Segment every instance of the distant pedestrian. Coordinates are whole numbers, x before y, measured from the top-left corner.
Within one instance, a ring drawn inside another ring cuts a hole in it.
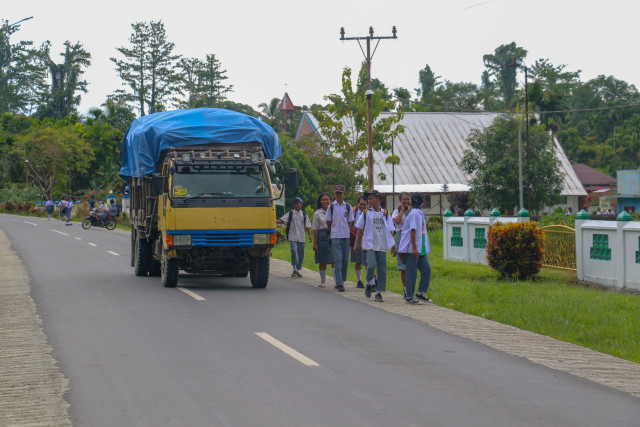
[[[89,199],[90,210],[93,210],[95,208],[96,200],[95,202],[95,197],[92,193],[90,200]]]
[[[301,198],[297,197],[293,200],[294,209],[287,212],[276,222],[279,224],[287,224],[286,234],[290,244],[291,256],[291,262],[293,269],[291,276],[293,278],[302,278],[301,272],[305,251],[305,230],[308,235],[309,241],[312,242],[311,229],[311,222],[307,216],[306,211],[302,210],[302,206],[303,202]]]
[[[405,264],[406,272],[406,302],[412,304],[421,304],[424,302],[431,302],[430,298],[426,296],[429,286],[431,274],[431,268],[428,257],[430,249],[424,214],[421,209],[423,202],[423,196],[419,193],[413,193],[411,196],[411,206],[412,208],[407,217],[402,232],[402,236],[398,251]],[[420,280],[417,293],[414,295],[415,286],[417,279],[417,272],[420,271]]]
[[[349,260],[350,244],[350,226],[353,221],[353,212],[350,205],[344,199],[345,187],[339,184],[334,186],[334,193],[336,198],[330,206],[326,216],[327,223],[330,233],[335,265],[335,287],[339,292],[344,292],[344,282],[346,281]]]
[[[51,221],[53,212],[54,210],[54,202],[53,202],[51,197],[48,197],[45,206],[46,206],[46,210],[47,216],[48,221]]]
[[[355,271],[357,282],[357,288],[364,288],[365,286],[361,280],[362,272],[362,264],[366,264],[366,256],[363,249],[362,242],[362,238],[357,246],[357,250],[355,243],[351,253],[351,262],[355,264]],[[353,223],[357,224],[358,220],[362,215],[367,208],[367,198],[364,196],[359,196],[357,201],[357,205],[354,209],[354,219]]]
[[[326,219],[326,213],[331,202],[331,198],[329,194],[325,192],[320,194],[317,200],[317,209],[314,213],[312,222],[312,226],[314,237],[313,249],[315,253],[315,263],[319,265],[319,269],[321,281],[319,287],[325,287],[327,271],[327,264],[331,264],[332,272],[335,278],[335,267],[329,232]]]
[[[394,226],[391,219],[386,211],[381,208],[382,197],[379,191],[373,190],[369,193],[365,193],[370,207],[359,218],[356,224],[357,231],[354,249],[358,249],[360,242],[360,238],[362,235],[362,244],[365,251],[367,260],[366,264],[367,266],[365,290],[365,295],[368,299],[375,288],[375,301],[383,302],[382,292],[386,291],[387,253],[390,249],[395,256],[396,254],[395,242],[393,236]],[[374,278],[374,273],[376,274],[377,282]]]
[[[398,206],[393,212],[391,216],[393,222],[395,226],[395,238],[396,248],[399,248],[401,236],[402,236],[402,230],[410,208],[410,194],[407,192],[400,192],[399,199],[400,202]],[[401,272],[401,278],[403,285],[405,295],[406,297],[406,278],[405,265],[399,257],[397,257],[397,270]]]
[[[68,196],[64,202],[66,207],[65,216],[65,221],[66,221],[65,225],[69,226],[72,225],[71,219],[73,206],[73,202],[72,202],[70,197],[69,198]]]

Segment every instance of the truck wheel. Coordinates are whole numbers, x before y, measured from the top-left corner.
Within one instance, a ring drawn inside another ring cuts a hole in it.
[[[163,286],[171,288],[176,286],[178,281],[179,267],[178,260],[174,259],[170,259],[165,256],[163,256],[161,263],[161,280]]]
[[[270,257],[259,257],[257,258],[251,258],[250,267],[250,279],[251,283],[254,288],[265,288],[267,285],[269,277],[269,273]]]
[[[146,276],[149,271],[150,267],[150,261],[152,258],[151,245],[144,239],[135,239],[136,250],[134,267],[135,275],[138,276]]]

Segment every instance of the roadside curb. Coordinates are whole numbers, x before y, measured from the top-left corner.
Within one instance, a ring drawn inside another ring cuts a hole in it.
[[[0,275],[1,279],[0,291],[0,426],[71,426],[71,421],[68,414],[68,404],[63,397],[69,382],[60,371],[56,361],[51,355],[52,350],[42,329],[42,322],[36,311],[35,303],[30,295],[31,290],[27,271],[19,258],[10,247],[10,242],[4,231],[0,228]]]
[[[321,291],[329,291],[392,313],[408,317],[445,332],[472,340],[508,354],[525,358],[535,363],[607,386],[630,394],[640,398],[640,365],[632,362],[552,338],[486,319],[466,314],[432,304],[410,305],[405,302],[402,296],[391,292],[385,292],[383,304],[366,298],[362,289],[358,289],[354,282],[345,282],[345,292],[337,292],[334,288],[332,277],[328,277],[326,287],[319,288],[320,276],[317,272],[306,269],[300,273],[305,277],[296,279],[290,279],[291,266],[289,262],[271,258],[271,274],[313,287]]]

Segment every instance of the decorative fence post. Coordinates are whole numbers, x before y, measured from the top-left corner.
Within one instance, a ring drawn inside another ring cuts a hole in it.
[[[469,263],[471,259],[471,250],[473,239],[470,231],[471,227],[469,225],[469,220],[475,216],[473,209],[468,209],[464,214],[464,222],[463,227],[462,234],[464,238],[465,245],[464,246],[464,260]]]
[[[522,208],[517,214],[519,224],[520,223],[529,222],[530,218],[530,215],[528,210],[524,208]]]
[[[498,209],[494,208],[490,213],[489,222],[489,226],[491,226],[500,219],[501,215],[501,213]]]
[[[583,239],[582,226],[584,222],[590,218],[589,214],[583,209],[576,215],[575,222],[575,228],[576,250],[576,274],[578,280],[582,281],[584,277],[583,250]]]
[[[448,208],[443,215],[443,255],[444,259],[449,259],[448,254],[449,256],[449,244],[450,240],[448,222],[449,218],[451,218],[453,214]]]
[[[617,279],[617,286],[624,289],[626,281],[625,245],[625,234],[623,229],[629,221],[633,221],[632,217],[628,212],[623,210],[617,217],[617,236],[615,249],[616,257],[616,268],[618,272]]]

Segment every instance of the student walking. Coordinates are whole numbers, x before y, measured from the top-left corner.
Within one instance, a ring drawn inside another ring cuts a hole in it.
[[[46,210],[47,216],[48,221],[51,221],[53,212],[54,210],[54,202],[53,202],[51,197],[48,197],[45,206],[46,206]]]
[[[350,205],[344,201],[345,186],[337,184],[334,188],[335,199],[329,207],[326,217],[328,228],[330,233],[335,265],[335,287],[339,292],[344,292],[344,283],[346,280],[349,260],[350,244],[350,226],[353,221],[353,212]]]
[[[312,226],[314,237],[314,242],[313,249],[315,253],[315,263],[319,265],[319,269],[321,280],[319,287],[325,287],[327,271],[327,264],[331,264],[332,272],[335,278],[335,267],[329,232],[326,219],[326,214],[332,199],[328,193],[324,192],[319,195],[317,202],[317,209],[314,213],[312,222]]]
[[[293,269],[291,276],[293,278],[299,278],[303,277],[300,272],[304,260],[305,244],[305,229],[311,242],[312,241],[310,220],[307,216],[306,211],[302,210],[303,200],[297,196],[293,201],[294,210],[291,210],[283,215],[280,219],[276,221],[279,224],[287,224],[286,234],[290,244],[291,256],[291,262]]]
[[[414,304],[419,304],[432,301],[426,295],[429,287],[431,272],[431,268],[428,257],[430,250],[429,242],[427,234],[425,217],[421,209],[423,202],[423,196],[418,193],[413,193],[410,200],[412,208],[405,221],[402,231],[402,236],[398,250],[399,254],[403,259],[406,271],[406,294],[405,299],[407,303]],[[420,280],[417,293],[414,295],[415,286],[418,271],[420,271]]]
[[[65,216],[64,218],[66,222],[65,225],[68,226],[72,225],[71,219],[73,206],[73,202],[72,202],[70,197],[68,197],[62,202],[64,203],[66,208],[65,211]]]
[[[391,217],[395,227],[395,238],[396,248],[399,248],[403,227],[410,208],[410,194],[407,192],[401,192],[399,196],[400,202],[397,208],[393,212]],[[401,278],[403,285],[405,297],[406,297],[406,282],[405,265],[399,257],[397,257],[397,270],[401,272]]]
[[[361,238],[356,248],[355,243],[351,255],[351,262],[355,264],[355,272],[357,280],[357,288],[364,288],[365,286],[361,280],[362,270],[362,264],[366,264],[366,257],[362,244]],[[367,198],[364,196],[359,196],[357,201],[357,205],[354,210],[354,219],[353,223],[357,224],[359,218],[367,208]]]
[[[381,293],[386,291],[386,279],[387,265],[386,261],[387,253],[390,249],[395,256],[396,250],[393,234],[394,226],[390,217],[381,207],[382,196],[376,189],[369,193],[365,193],[369,203],[370,208],[364,211],[357,221],[356,225],[357,231],[354,249],[357,249],[360,243],[360,238],[362,235],[362,244],[366,254],[366,263],[367,269],[366,273],[365,296],[370,299],[373,288],[375,290],[375,301],[384,302]],[[376,273],[377,279],[377,286],[374,277],[374,273]]]

